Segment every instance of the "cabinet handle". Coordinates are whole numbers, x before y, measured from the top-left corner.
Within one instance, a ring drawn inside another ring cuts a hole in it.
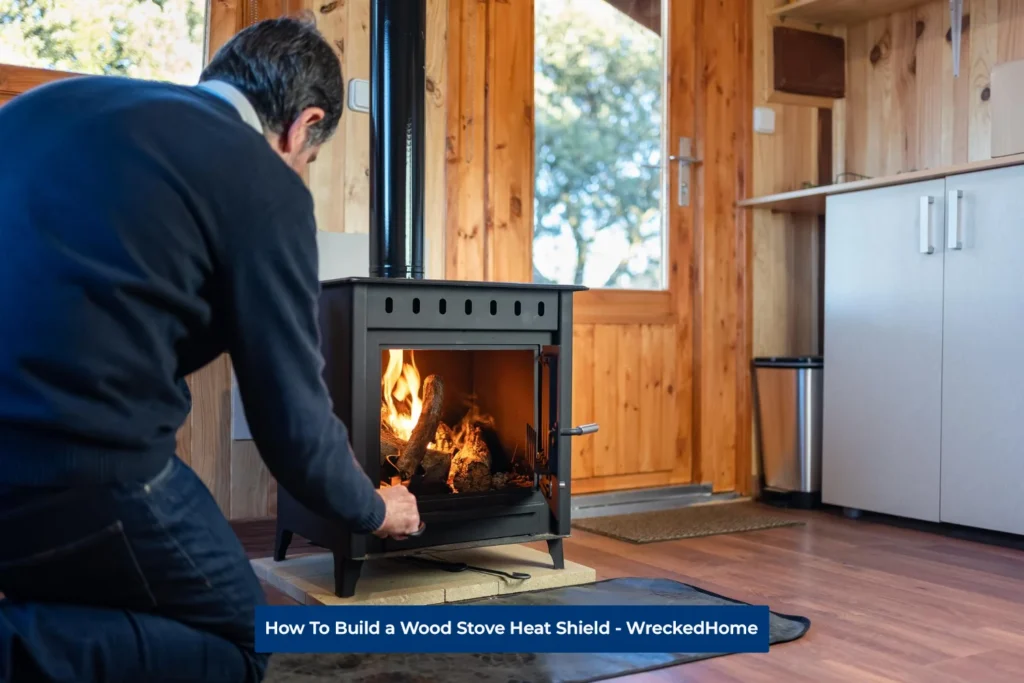
[[[948,192],[947,218],[948,226],[947,247],[951,250],[961,250],[963,246],[961,234],[961,214],[960,207],[963,192],[959,190],[953,190]]]
[[[923,254],[934,254],[934,246],[932,243],[932,206],[934,203],[934,197],[928,196],[922,196],[920,199],[920,252]]]

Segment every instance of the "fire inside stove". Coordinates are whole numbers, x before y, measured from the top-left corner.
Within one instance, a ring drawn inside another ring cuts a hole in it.
[[[461,494],[534,487],[534,472],[527,443],[534,418],[534,356],[529,350],[419,350],[387,349],[382,354],[380,441],[381,486],[405,485],[418,494]]]

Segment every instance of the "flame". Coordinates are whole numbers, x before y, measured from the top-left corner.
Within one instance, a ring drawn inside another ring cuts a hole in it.
[[[406,441],[410,438],[423,410],[422,381],[413,353],[409,351],[410,362],[405,362],[405,350],[391,348],[388,352],[388,364],[382,376],[382,403],[381,412],[382,422],[397,436]],[[439,427],[437,436],[427,445],[431,448],[440,448],[453,453],[463,447],[473,428],[494,427],[494,418],[480,411],[475,399],[472,395],[467,402],[467,412],[453,429],[442,423]]]
[[[387,367],[382,377],[382,417],[395,435],[405,440],[409,439],[422,411],[423,405],[421,394],[421,379],[412,353],[410,350],[410,363],[404,363],[404,351],[399,349],[390,349]]]
[[[409,440],[423,410],[422,385],[421,376],[416,364],[413,352],[409,350],[409,363],[405,358],[405,351],[400,349],[389,349],[387,365],[382,375],[381,428],[390,430],[397,437],[405,441]],[[493,429],[495,425],[494,417],[481,411],[474,396],[469,396],[466,401],[467,411],[458,422],[451,426],[442,422],[438,426],[433,440],[428,444],[428,448],[443,451],[454,455],[464,448],[471,437],[479,439],[481,428]],[[532,478],[508,473],[501,475],[510,486],[531,486]],[[380,482],[383,487],[410,484],[398,477],[393,476]],[[454,494],[458,492],[449,477],[449,486]]]

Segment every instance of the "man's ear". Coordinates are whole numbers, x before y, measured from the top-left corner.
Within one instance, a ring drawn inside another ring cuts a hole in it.
[[[287,153],[297,153],[306,148],[309,137],[309,128],[323,119],[325,115],[324,109],[317,107],[310,107],[303,110],[293,122],[286,132],[284,142],[286,147],[283,151]]]

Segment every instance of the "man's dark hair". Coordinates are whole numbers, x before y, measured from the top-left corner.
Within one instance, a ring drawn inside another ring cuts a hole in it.
[[[332,48],[319,32],[312,21],[294,18],[279,18],[262,21],[242,30],[221,47],[201,75],[200,81],[218,80],[230,84],[246,95],[266,128],[275,133],[283,133],[306,107],[319,107],[325,112],[324,118],[310,128],[309,146],[322,144],[333,135],[341,116],[344,102],[344,89],[340,61]]]

